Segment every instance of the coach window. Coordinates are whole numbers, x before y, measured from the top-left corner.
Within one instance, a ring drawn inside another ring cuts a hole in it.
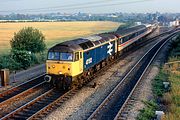
[[[123,38],[121,38],[120,41],[121,45],[123,42]]]
[[[76,52],[75,55],[75,61],[78,61],[79,59],[79,52]]]

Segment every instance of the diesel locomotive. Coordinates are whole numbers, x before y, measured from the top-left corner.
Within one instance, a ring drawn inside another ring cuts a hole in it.
[[[48,52],[46,64],[46,73],[45,80],[49,81],[51,84],[63,89],[68,89],[74,86],[81,86],[86,83],[89,78],[93,75],[95,71],[97,71],[103,67],[107,64],[115,59],[125,50],[129,48],[129,46],[135,45],[141,38],[151,33],[154,27],[150,25],[140,25],[138,26],[133,27],[123,30],[117,30],[116,32],[108,33],[103,33],[87,37],[75,39],[75,40],[68,41],[57,44],[49,49]]]

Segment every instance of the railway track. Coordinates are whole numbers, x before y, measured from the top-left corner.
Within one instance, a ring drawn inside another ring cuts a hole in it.
[[[42,115],[46,114],[53,109],[61,105],[62,105],[62,103],[66,101],[71,97],[78,91],[77,89],[73,89],[67,92],[68,91],[61,91],[57,90],[54,88],[52,88],[52,89],[43,94],[35,99],[29,102],[15,110],[5,116],[1,118],[2,120],[17,119],[37,119],[42,117]]]
[[[7,100],[12,98],[12,97],[16,96],[21,93],[35,86],[36,85],[41,83],[44,82],[44,75],[41,75],[41,76],[34,78],[26,82],[12,88],[4,92],[0,93],[0,105]]]
[[[25,84],[22,84],[7,91],[2,93],[2,95],[7,94],[6,97],[3,98],[5,99],[1,99],[0,106],[1,111],[0,112],[0,117],[1,117],[8,113],[23,103],[19,104],[19,102],[24,100],[27,96],[39,90],[43,90],[42,89],[45,91],[46,91],[51,87],[41,78],[42,76],[38,78],[34,80],[34,79],[31,80],[25,83]],[[21,87],[24,89],[19,89],[19,87]],[[28,84],[28,83],[31,83],[29,87]],[[11,94],[8,95],[8,93],[9,93]],[[23,85],[24,85],[26,86],[24,87]],[[35,81],[38,80],[40,81]],[[13,91],[14,90],[16,91]]]
[[[163,39],[157,43],[140,59],[137,63],[126,75],[120,82],[112,91],[97,108],[89,115],[88,120],[101,120],[106,119],[110,120],[115,119],[117,120],[126,119],[127,111],[132,108],[126,107],[131,105],[135,98],[131,95],[137,96],[137,92],[136,95],[134,92],[138,85],[142,77],[159,51],[164,45],[175,33],[174,33],[172,34],[166,38]]]
[[[50,103],[46,106],[41,109],[37,112],[30,116],[28,119],[40,119],[47,115],[50,111],[51,113],[51,110],[55,109],[59,106],[61,106],[61,104],[74,95],[78,90],[79,89],[75,89],[75,91],[73,90],[64,94],[59,98],[51,103]],[[113,64],[114,64],[119,61],[119,59],[115,61],[103,68],[99,71],[98,70],[91,79],[95,78],[99,74],[104,70],[105,70]],[[152,41],[148,40],[146,44]],[[159,36],[158,37],[159,37],[163,36],[161,35]],[[156,37],[154,38],[152,39],[154,40]],[[137,49],[136,47],[135,49]],[[127,54],[129,54],[128,52]],[[64,99],[65,97],[65,101]]]
[[[44,116],[49,113],[48,112],[48,111],[58,106],[59,106],[65,101],[77,92],[77,89],[73,90],[68,91],[70,92],[65,93],[61,92],[58,92],[54,89],[47,92],[24,105],[11,112],[7,115],[0,119],[7,119],[11,118],[16,119],[25,119],[29,118],[30,119],[39,118]],[[6,101],[14,101],[12,100],[15,98],[16,98],[21,95],[25,94],[30,93],[26,87],[24,89],[24,86],[29,86],[29,87],[29,89],[32,89],[30,86],[32,86],[39,83],[32,82],[34,81],[29,81],[28,84],[25,83],[11,89],[10,90],[10,91],[4,92],[4,95],[6,95],[9,93],[7,92],[11,93],[11,96],[7,97],[5,97],[6,99],[0,103],[0,104]],[[135,50],[141,47],[145,44],[147,44],[155,39],[164,35],[164,32],[163,35],[161,34],[152,38],[148,40],[137,48],[134,48],[134,51]],[[106,69],[113,64],[114,64],[120,59],[118,59],[111,64],[103,68],[100,71],[102,71]],[[92,80],[95,76],[96,77],[99,72],[99,71],[92,77]],[[43,85],[43,82],[39,79],[37,77],[37,81],[42,82]],[[15,93],[11,92],[12,91],[16,91]],[[126,54],[130,54],[130,51],[129,53]],[[43,77],[45,76],[40,76]],[[35,107],[30,107],[33,106]],[[41,84],[40,82],[39,84]],[[47,104],[46,102],[47,100]],[[7,103],[9,102],[5,102]],[[3,97],[3,94],[2,95]]]
[[[128,96],[126,100],[123,104],[119,111],[114,119],[115,120],[125,120],[127,117],[129,111],[137,98],[137,97],[139,93],[138,93],[141,88],[141,83],[140,83],[143,78],[143,76],[147,70],[150,65],[153,61],[159,52],[162,48],[169,40],[170,39],[174,36],[173,35],[169,37],[168,37],[166,41],[160,46],[152,58],[149,63],[140,77],[132,90]],[[179,29],[177,33],[180,32]]]

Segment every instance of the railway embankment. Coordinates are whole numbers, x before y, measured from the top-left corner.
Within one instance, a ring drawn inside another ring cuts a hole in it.
[[[154,111],[163,111],[164,115],[163,114],[163,119],[170,120],[176,120],[180,119],[180,114],[179,116],[180,110],[179,106],[180,104],[180,95],[179,91],[180,87],[180,41],[180,34],[179,36],[173,39],[167,46],[164,51],[159,57],[160,58],[164,57],[165,63],[161,61],[161,64],[158,64],[159,60],[156,60],[156,61],[152,69],[156,69],[156,73],[155,70],[154,70],[149,73],[153,74],[151,73],[155,73],[157,74],[154,78],[150,83],[152,86],[149,88],[151,89],[149,93],[151,92],[152,93],[151,98],[152,96],[151,100],[149,99],[143,100],[143,102],[145,106],[143,109],[141,109],[137,119],[141,120],[144,119],[150,119],[154,117],[156,112]],[[160,69],[155,67],[160,66]]]

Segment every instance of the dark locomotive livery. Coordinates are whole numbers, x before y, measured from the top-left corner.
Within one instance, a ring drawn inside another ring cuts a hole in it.
[[[103,67],[111,61],[112,61],[118,57],[121,53],[123,51],[127,49],[138,41],[143,37],[152,32],[152,31],[154,27],[150,25],[148,26],[143,25],[139,25],[139,26],[132,27],[124,30],[117,30],[116,32],[112,33],[105,33],[99,34],[84,38],[81,38],[69,41],[64,42],[56,45],[49,49],[48,54],[48,58],[46,62],[47,74],[45,78],[46,80],[51,82],[54,85],[60,88],[67,89],[73,86],[81,86],[92,76],[95,71],[97,71]]]

